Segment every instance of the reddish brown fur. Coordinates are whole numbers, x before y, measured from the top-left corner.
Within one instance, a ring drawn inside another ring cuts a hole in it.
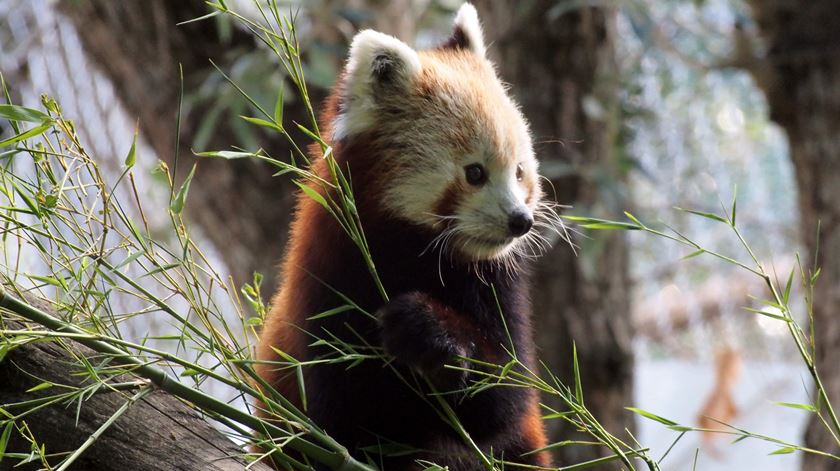
[[[311,286],[314,280],[301,268],[329,263],[330,253],[324,250],[313,250],[313,242],[318,239],[315,232],[323,213],[315,201],[299,192],[294,218],[290,228],[290,235],[287,253],[281,268],[282,287],[271,301],[271,309],[262,331],[256,357],[261,361],[281,361],[274,349],[276,348],[296,359],[304,358],[307,338],[299,329],[306,321],[306,312],[293,307],[305,305],[306,286]],[[297,407],[302,408],[300,392],[294,370],[285,372],[265,363],[258,363],[255,368],[257,373]],[[326,137],[329,133],[338,107],[339,84],[325,101],[318,125]],[[308,149],[313,161],[311,171],[325,178],[328,174],[319,143],[312,143]],[[322,234],[328,238],[339,236],[329,231]],[[330,241],[321,239],[325,247],[331,247]],[[304,381],[308,374],[308,369],[304,369]],[[259,409],[258,414],[265,417],[265,412]]]
[[[461,195],[465,190],[459,182],[453,182],[447,189],[435,205],[434,214],[441,216],[450,216],[454,214]]]
[[[716,378],[715,383],[698,415],[698,424],[700,428],[711,430],[727,430],[726,424],[730,424],[738,414],[738,409],[733,396],[733,392],[741,371],[741,360],[739,352],[727,346],[717,352],[716,365]],[[721,438],[720,434],[707,431],[702,434],[703,443],[708,446],[717,438]]]
[[[533,398],[530,402],[528,411],[526,415],[522,417],[520,427],[523,441],[526,449],[535,450],[545,448],[548,444],[544,425],[540,413],[537,395],[532,393]],[[544,451],[534,454],[539,466],[547,467],[551,466],[551,459],[548,453]]]

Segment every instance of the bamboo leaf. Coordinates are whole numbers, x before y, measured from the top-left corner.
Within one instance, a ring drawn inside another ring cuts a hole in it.
[[[627,211],[624,212],[624,213],[626,217],[627,217],[631,220],[641,228],[647,227],[645,225],[640,222],[637,218]]]
[[[795,269],[792,269],[790,273],[789,277],[787,281],[783,297],[783,302],[786,306],[788,304],[792,285],[793,277],[794,277]]]
[[[284,100],[284,89],[281,85],[276,104],[275,102],[274,117],[275,123],[281,127],[283,122]]]
[[[22,132],[18,134],[0,142],[0,147],[5,147],[26,139],[39,135],[43,133],[47,130],[51,128],[52,124],[50,123],[46,123],[31,129],[27,131]]]
[[[180,214],[183,210],[188,193],[190,185],[194,175],[196,169],[196,165],[194,164],[190,172],[184,181],[176,196],[173,200],[170,206],[171,211],[176,214]]]
[[[329,205],[324,197],[314,189],[307,185],[298,181],[295,181],[295,184],[309,197],[318,203],[325,208],[329,210]]]
[[[542,416],[543,421],[544,420],[548,420],[562,418],[569,417],[567,416],[573,415],[573,412],[569,411],[565,412],[558,412],[549,414]]]
[[[178,261],[180,262],[176,262],[164,265],[149,271],[142,275],[142,277],[152,276],[153,275],[181,266],[182,262]]]
[[[243,116],[239,116],[246,121],[259,126],[264,127],[282,132],[282,128],[279,127],[273,123],[263,119],[253,117]]]
[[[131,263],[136,260],[141,256],[145,255],[145,251],[138,251],[131,254],[118,264],[113,267],[113,272]]]
[[[640,415],[651,420],[661,423],[668,426],[678,426],[679,424],[673,421],[657,415],[642,409],[633,407],[625,407],[625,409]]]
[[[597,223],[586,224],[582,225],[583,228],[597,230],[637,230],[641,229],[637,226],[632,224],[619,222],[601,222]]]
[[[38,110],[21,106],[8,104],[0,104],[0,117],[10,120],[38,123],[43,123],[52,120],[50,116]]]
[[[217,10],[202,16],[183,21],[176,24],[176,26],[180,26],[192,23],[201,21],[212,18],[223,13],[223,11]],[[215,6],[211,2],[209,6]]]
[[[19,197],[22,199],[31,212],[33,214],[38,216],[42,215],[40,209],[37,203],[24,191],[13,181],[11,183]]]
[[[7,422],[2,434],[0,434],[0,461],[1,463],[4,455],[5,455],[5,451],[7,447],[14,424],[11,420]]]
[[[67,288],[66,284],[61,279],[54,277],[43,276],[33,275],[27,275],[28,278],[46,283],[50,285],[62,288]]]
[[[789,447],[784,447],[776,450],[768,454],[771,455],[776,455],[789,454],[793,453],[798,450],[796,449],[798,448],[791,446],[787,446]]]
[[[254,153],[245,152],[225,151],[211,151],[207,152],[203,152],[195,153],[196,156],[203,157],[210,157],[227,159],[229,160],[255,157]]]
[[[814,285],[819,277],[821,272],[821,267],[818,267],[817,269],[811,277],[810,282],[811,285]]]
[[[295,123],[299,130],[308,136],[315,141],[319,143],[325,144],[321,138],[306,127],[299,124]],[[326,158],[326,153],[325,156]]]
[[[355,309],[355,307],[351,305],[345,305],[336,307],[312,316],[307,318],[307,320],[313,320],[320,319],[328,317],[345,312]]]
[[[302,366],[299,363],[296,368],[296,377],[298,385],[298,390],[299,396],[301,400],[301,404],[304,411],[308,410],[307,409],[307,401],[303,370]]]
[[[288,362],[296,365],[300,363],[300,362],[290,355],[282,350],[279,349],[274,347],[270,347],[275,353],[286,361]]]
[[[579,404],[584,404],[583,397],[582,384],[580,374],[578,358],[576,347],[576,343],[573,342],[573,372],[575,384],[575,392],[576,398]]]
[[[634,230],[641,230],[642,227],[630,223],[589,217],[565,215],[560,215],[561,218],[581,224],[583,228],[594,229],[611,229]]]
[[[511,360],[504,366],[500,374],[499,375],[499,381],[501,381],[504,377],[505,379],[513,367],[517,364],[516,360]]]
[[[9,352],[14,348],[16,347],[16,344],[9,342],[1,344],[0,345],[0,362],[1,364],[3,360],[7,354]]]
[[[690,213],[699,216],[716,221],[725,223],[728,225],[729,223],[726,219],[718,215],[711,213],[694,210],[679,207],[675,207],[675,209],[681,211]]]
[[[812,405],[808,404],[795,403],[783,402],[775,402],[775,404],[786,407],[804,410],[815,413],[817,412],[817,408]]]
[[[685,260],[693,258],[704,253],[706,253],[706,249],[699,249],[681,258],[683,259],[680,260]]]
[[[50,388],[50,387],[54,386],[54,384],[50,382],[43,382],[25,391],[28,393],[34,392]]]
[[[555,442],[545,446],[528,452],[523,454],[522,456],[526,456],[551,450],[571,445],[575,445],[581,443],[574,440],[562,440],[564,441]]]
[[[129,151],[124,162],[127,168],[132,168],[136,161],[136,145],[138,133],[138,129],[135,129],[134,137]]]
[[[754,300],[761,304],[772,307],[781,311],[785,311],[785,307],[779,304],[774,301],[755,297],[750,295],[749,297]]]
[[[747,307],[744,307],[745,310],[768,317],[786,322],[790,322],[792,321],[783,315],[766,311],[764,310]]]
[[[732,226],[735,226],[736,218],[737,195],[737,187],[736,187],[733,193],[733,198],[731,208],[730,220]]]

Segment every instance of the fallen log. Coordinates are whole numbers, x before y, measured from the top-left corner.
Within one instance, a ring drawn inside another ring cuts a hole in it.
[[[129,471],[172,470],[232,471],[245,469],[246,463],[242,456],[244,450],[203,419],[194,409],[164,391],[155,391],[131,405],[69,468],[75,470]],[[54,342],[38,341],[18,346],[7,353],[0,363],[0,406],[55,395],[55,387],[31,392],[27,391],[46,381],[56,384],[84,386],[86,375],[79,375],[81,366],[64,347]],[[103,387],[99,392],[83,402],[78,410],[75,404],[54,404],[27,416],[23,419],[39,444],[43,444],[48,454],[74,452],[132,396],[131,392],[111,391]],[[14,430],[6,452],[30,454],[31,444]],[[44,469],[39,460],[20,467],[13,467],[20,460],[7,457],[0,462],[0,470]],[[73,341],[62,340],[79,356],[95,360],[97,353]],[[5,329],[15,330],[25,328],[24,324],[0,312],[0,325]],[[270,471],[267,465],[256,463],[248,469],[256,471]]]

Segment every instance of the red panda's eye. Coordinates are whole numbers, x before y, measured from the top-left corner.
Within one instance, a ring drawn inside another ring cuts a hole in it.
[[[468,183],[472,185],[477,186],[481,185],[485,183],[487,179],[487,175],[484,167],[480,164],[472,164],[465,167],[465,177]]]
[[[524,176],[524,172],[523,168],[521,164],[518,164],[516,170],[516,177],[517,181],[522,181]]]

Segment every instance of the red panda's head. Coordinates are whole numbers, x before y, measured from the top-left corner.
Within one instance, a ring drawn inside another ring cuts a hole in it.
[[[339,93],[337,113],[331,125],[333,142],[370,139],[375,141],[377,186],[381,207],[394,216],[431,229],[439,235],[437,242],[472,260],[497,259],[538,245],[540,236],[531,230],[542,196],[528,124],[496,74],[493,65],[485,56],[485,47],[477,14],[472,5],[466,4],[457,13],[452,38],[440,48],[418,52],[396,38],[370,30],[361,32],[353,40]]]

